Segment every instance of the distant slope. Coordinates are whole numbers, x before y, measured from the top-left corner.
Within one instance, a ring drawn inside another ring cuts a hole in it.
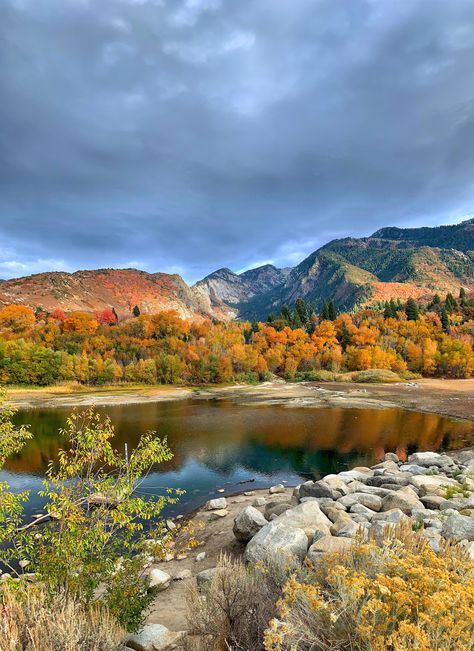
[[[378,231],[368,238],[348,238],[332,241],[313,253],[295,267],[281,285],[263,294],[255,296],[239,305],[239,314],[245,318],[264,318],[270,312],[278,312],[285,303],[292,305],[298,297],[302,297],[319,309],[326,300],[333,299],[340,309],[345,310],[392,298],[407,299],[410,295],[419,298],[437,293],[458,292],[461,285],[470,291],[474,291],[474,220],[468,220],[458,225],[432,228],[410,229],[386,228]]]
[[[100,269],[73,273],[59,272],[43,273],[27,277],[4,281],[0,285],[0,304],[17,303],[35,308],[41,307],[49,312],[59,307],[67,312],[80,310],[95,312],[112,306],[120,318],[131,317],[133,308],[137,305],[142,313],[153,313],[174,308],[183,318],[189,319],[204,316],[211,316],[217,318],[228,318],[230,311],[224,306],[212,306],[207,296],[198,293],[188,286],[180,276],[161,273],[151,274],[134,269]]]

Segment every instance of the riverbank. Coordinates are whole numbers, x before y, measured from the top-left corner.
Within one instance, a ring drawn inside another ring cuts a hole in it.
[[[454,380],[424,378],[416,381],[385,384],[348,383],[322,383],[318,382],[290,383],[278,380],[253,386],[243,385],[192,387],[165,386],[141,387],[116,387],[77,389],[71,390],[61,387],[50,387],[29,389],[15,388],[7,390],[11,402],[21,409],[59,407],[79,407],[135,404],[192,398],[207,399],[227,399],[241,404],[264,405],[282,405],[288,407],[309,407],[400,408],[474,420],[474,379]]]
[[[377,537],[388,527],[403,523],[421,531],[434,551],[439,551],[443,539],[461,543],[474,559],[474,481],[471,476],[474,465],[474,448],[449,454],[418,453],[409,458],[408,463],[399,460],[395,454],[387,453],[384,461],[369,468],[360,467],[334,475],[330,475],[317,482],[307,482],[298,488],[281,485],[269,489],[249,491],[236,495],[222,495],[219,500],[213,500],[196,511],[190,518],[201,542],[200,546],[183,556],[153,565],[169,578],[166,588],[158,594],[147,616],[147,624],[162,624],[172,631],[184,631],[189,627],[187,598],[193,585],[201,587],[212,575],[221,555],[250,562],[263,562],[265,554],[284,553],[286,544],[298,547],[289,534],[295,528],[309,537],[301,554],[316,563],[325,551],[346,551],[358,532],[365,531]],[[288,540],[282,538],[283,528]]]

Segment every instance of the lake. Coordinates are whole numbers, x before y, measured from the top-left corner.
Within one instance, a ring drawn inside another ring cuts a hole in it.
[[[152,471],[141,486],[141,494],[161,494],[165,487],[181,488],[187,491],[178,505],[169,508],[168,514],[189,512],[210,498],[218,495],[217,488],[225,488],[225,494],[267,486],[284,481],[291,485],[358,465],[370,465],[380,460],[386,451],[395,451],[402,457],[416,450],[435,450],[465,447],[474,443],[473,423],[431,414],[395,409],[311,408],[286,408],[282,406],[244,406],[233,402],[195,399],[98,408],[99,413],[110,415],[116,431],[114,445],[122,451],[126,442],[131,450],[141,434],[153,429],[161,437],[166,437],[174,455],[173,459]],[[17,424],[30,424],[34,437],[19,454],[9,459],[0,476],[18,490],[29,489],[38,491],[49,459],[54,459],[64,442],[58,433],[71,410],[66,408],[20,410],[14,419]],[[29,512],[35,512],[42,506],[38,498],[33,496],[29,506]]]

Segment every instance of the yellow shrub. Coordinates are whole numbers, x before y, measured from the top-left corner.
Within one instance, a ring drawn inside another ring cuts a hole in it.
[[[446,545],[440,554],[436,554],[419,534],[399,530],[390,538],[386,537],[380,547],[373,541],[356,540],[350,553],[329,555],[316,567],[308,566],[303,576],[292,576],[286,584],[278,606],[279,620],[273,620],[265,634],[265,651],[328,651],[332,650],[371,651],[472,651],[474,647],[474,563],[457,547]]]

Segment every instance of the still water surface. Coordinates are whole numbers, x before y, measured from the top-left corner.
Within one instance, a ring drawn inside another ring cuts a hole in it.
[[[310,408],[287,408],[280,406],[243,406],[229,401],[188,400],[102,407],[98,411],[111,417],[116,430],[115,447],[122,451],[126,442],[131,450],[142,433],[152,429],[161,437],[167,437],[175,458],[152,471],[140,488],[144,494],[161,494],[165,486],[187,490],[178,505],[170,508],[169,513],[189,512],[217,493],[217,488],[225,488],[226,493],[267,486],[285,480],[291,485],[310,478],[316,478],[357,465],[369,465],[380,459],[386,451],[396,451],[402,456],[416,450],[437,450],[463,447],[474,443],[473,423],[429,414],[396,409]],[[16,489],[38,491],[48,461],[55,458],[63,442],[57,431],[64,426],[70,408],[24,410],[16,415],[16,423],[30,424],[34,437],[20,454],[10,459],[0,476],[0,480],[7,480]],[[34,513],[42,505],[33,497],[28,509]]]

